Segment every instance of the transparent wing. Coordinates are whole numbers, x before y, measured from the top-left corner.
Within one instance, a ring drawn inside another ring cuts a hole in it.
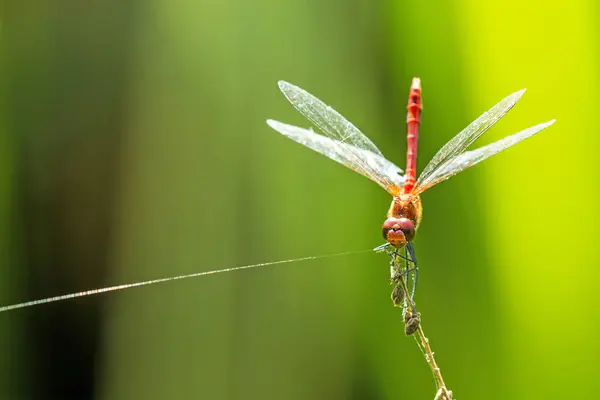
[[[380,150],[374,145],[372,141],[361,132],[350,122],[332,108],[304,90],[285,81],[279,81],[278,84],[281,91],[294,107],[322,131],[324,135],[340,142],[349,144],[357,148],[363,149],[382,156]]]
[[[436,174],[436,170],[445,168],[445,164],[464,151],[476,140],[504,116],[515,104],[521,97],[525,91],[525,88],[508,96],[484,113],[464,129],[447,143],[439,150],[428,164],[420,175],[415,186],[417,188],[425,186],[430,187],[430,183],[432,175]]]
[[[432,174],[428,178],[425,183],[414,189],[419,193],[482,161],[518,143],[523,140],[532,136],[553,124],[556,120],[552,120],[547,122],[536,125],[517,133],[477,149],[463,153],[446,162]]]
[[[332,140],[329,144],[338,149],[328,152],[327,157],[331,154],[343,155],[345,165],[351,166],[351,168],[378,183],[392,195],[397,195],[401,189],[396,184],[396,180],[391,181],[386,171],[378,170],[378,163],[374,164],[371,156],[364,158],[367,153],[379,156],[384,159],[383,155],[373,142],[368,138],[350,122],[332,108],[302,89],[284,81],[279,81],[279,88],[294,107],[317,127],[321,130],[324,136]]]
[[[388,191],[392,188],[401,188],[404,182],[404,178],[400,175],[403,171],[394,164],[380,155],[367,150],[358,148],[348,144],[320,135],[309,129],[302,128],[272,120],[267,120],[268,125],[283,135],[320,153],[337,162],[342,164],[374,181]],[[356,160],[360,160],[360,163],[356,164]]]

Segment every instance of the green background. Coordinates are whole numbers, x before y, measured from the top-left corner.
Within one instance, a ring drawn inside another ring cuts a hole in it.
[[[559,121],[548,130],[424,193],[424,217],[415,244],[421,270],[417,301],[446,383],[458,399],[559,399],[596,397],[599,361],[598,246],[600,179],[598,126],[599,12],[597,1],[375,1],[359,0],[255,1],[111,0],[78,2],[6,2],[1,15],[0,142],[0,302],[6,304],[102,286],[269,261],[371,248],[382,243],[380,229],[389,205],[389,195],[367,179],[282,137],[265,124],[267,117],[302,126],[310,125],[286,101],[275,84],[280,78],[301,86],[334,107],[367,134],[389,159],[404,167],[406,98],[412,76],[422,77],[424,105],[418,163],[420,171],[441,145],[501,98],[525,86],[528,90],[520,103],[478,146],[553,117]],[[413,340],[403,336],[400,311],[392,307],[386,256],[366,253],[175,282],[0,314],[0,398],[60,398],[62,392],[103,399],[433,399],[433,378]]]

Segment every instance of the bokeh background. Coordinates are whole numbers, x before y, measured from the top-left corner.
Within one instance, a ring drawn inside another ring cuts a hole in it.
[[[5,2],[0,17],[2,44],[0,95],[0,305],[109,285],[297,257],[368,249],[381,244],[380,227],[391,198],[369,180],[277,134],[264,123],[267,118],[309,126],[278,91],[276,80],[284,79],[301,86],[333,106],[366,133],[391,160],[404,167],[406,98],[412,75],[422,78],[424,106],[418,165],[421,170],[437,149],[478,115],[509,93],[526,86],[529,90],[515,109],[477,144],[483,144],[553,117],[559,121],[550,129],[428,191],[423,197],[425,216],[415,243],[421,267],[417,303],[447,384],[459,399],[556,399],[597,397],[600,256],[598,248],[599,161],[599,9],[597,1],[369,1],[365,0],[243,1],[96,0],[51,2]],[[0,399],[433,399],[433,378],[413,339],[404,337],[400,311],[391,306],[387,259],[382,255],[366,253],[173,282],[30,308],[0,314]]]

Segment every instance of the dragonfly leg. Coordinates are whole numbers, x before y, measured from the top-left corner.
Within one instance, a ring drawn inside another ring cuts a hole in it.
[[[414,300],[418,278],[418,267],[416,257],[412,243],[408,243],[406,247],[407,248],[407,252],[410,257],[411,261],[413,265],[412,270],[414,271],[413,280],[413,284],[411,296],[411,300]]]
[[[379,253],[384,252],[384,251],[389,253],[389,247],[391,247],[392,246],[388,243],[383,244],[373,249],[373,251]]]

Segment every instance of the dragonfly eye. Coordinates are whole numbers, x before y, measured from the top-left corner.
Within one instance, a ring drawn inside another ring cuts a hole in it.
[[[384,223],[382,227],[382,233],[384,237],[392,246],[400,248],[404,246],[408,242],[412,241],[415,233],[414,225],[408,218],[397,218],[389,217]]]

